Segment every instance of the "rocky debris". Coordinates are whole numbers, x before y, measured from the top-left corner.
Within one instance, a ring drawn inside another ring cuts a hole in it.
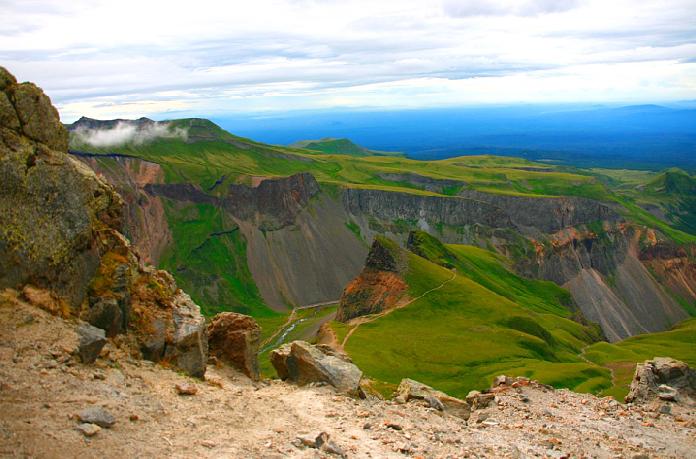
[[[88,437],[92,437],[98,433],[102,429],[98,425],[89,423],[81,423],[76,426],[76,429],[81,432],[84,436]]]
[[[626,403],[644,403],[651,402],[658,398],[662,400],[693,403],[693,398],[696,398],[696,370],[691,369],[686,363],[665,357],[657,357],[636,366],[636,370],[630,388],[629,393],[625,398]]]
[[[164,359],[191,375],[202,376],[207,362],[207,339],[205,321],[197,305],[177,287],[172,277],[165,272],[144,267],[121,232],[124,200],[86,165],[67,155],[67,133],[49,99],[39,88],[29,83],[19,84],[4,68],[0,68],[0,204],[0,287],[20,290],[27,301],[56,315],[78,317],[104,330],[109,337],[129,332],[128,342],[135,342],[143,355],[157,361]],[[90,353],[86,361],[93,360],[95,350]],[[100,341],[93,337],[90,346]]]
[[[414,400],[423,400],[427,402],[430,407],[453,415],[466,420],[470,417],[471,407],[468,402],[448,395],[431,387],[414,380],[405,378],[401,381],[394,395],[394,400],[400,403],[404,403]]]
[[[83,363],[89,364],[94,363],[107,341],[105,335],[104,330],[100,329],[88,324],[81,324],[76,329],[79,339],[79,343],[77,351]]]
[[[495,393],[483,393],[479,391],[470,391],[466,398],[467,403],[470,405],[473,410],[483,409],[489,407],[494,403],[495,399]]]
[[[186,382],[182,383],[178,383],[175,385],[175,389],[178,395],[189,396],[196,395],[199,389],[193,384]]]
[[[255,383],[227,365],[211,366],[205,376],[223,381],[222,387],[197,383],[198,393],[192,397],[179,396],[173,388],[186,379],[173,370],[134,358],[129,348],[118,345],[128,336],[119,336],[108,343],[109,353],[98,360],[95,367],[63,363],[51,368],[45,364],[69,353],[76,338],[73,319],[65,320],[21,301],[8,304],[0,291],[0,419],[3,449],[21,457],[41,457],[55,455],[57,443],[62,457],[93,457],[96,450],[102,457],[162,457],[179,456],[208,458],[229,457],[331,457],[328,451],[295,444],[298,434],[311,433],[314,441],[322,431],[350,457],[468,457],[658,457],[691,458],[696,447],[696,420],[693,408],[677,403],[659,401],[671,407],[670,416],[638,404],[622,405],[611,399],[552,389],[527,379],[490,389],[500,400],[489,408],[472,412],[472,421],[464,423],[461,419],[438,412],[423,401],[398,404],[373,398],[358,399],[339,394],[329,386],[309,385],[302,387],[272,379],[267,385]],[[66,419],[65,413],[76,413],[89,406],[107,408],[118,421],[111,430],[99,432],[92,442],[74,429],[81,421]],[[137,413],[138,422],[119,422]],[[104,380],[92,378],[97,371],[105,376]],[[30,314],[33,318],[29,326],[23,325]]]
[[[346,457],[346,453],[340,447],[330,440],[329,434],[325,432],[314,435],[299,435],[296,439],[296,443],[300,446],[315,448],[328,453],[342,457]]]
[[[99,407],[89,407],[78,413],[77,417],[80,422],[89,424],[93,424],[103,428],[111,428],[116,423],[116,419],[110,412],[103,408]]]
[[[207,329],[208,333],[209,353],[222,361],[230,364],[254,380],[259,380],[258,355],[261,329],[253,318],[246,315],[230,312],[225,312],[217,315],[213,318]]]
[[[317,382],[326,382],[341,392],[356,396],[360,394],[360,381],[362,377],[362,371],[347,359],[338,354],[327,351],[325,346],[318,347],[303,341],[295,341],[272,351],[270,359],[279,377],[284,380],[289,380],[299,385],[304,385]]]

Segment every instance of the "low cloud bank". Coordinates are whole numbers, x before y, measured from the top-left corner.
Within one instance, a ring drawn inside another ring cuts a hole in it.
[[[118,122],[115,126],[108,128],[92,128],[80,127],[72,132],[76,141],[98,147],[109,147],[127,144],[128,143],[139,145],[149,142],[158,138],[180,138],[186,141],[188,134],[187,129],[181,128],[172,128],[169,123],[155,123],[144,125],[126,122]]]

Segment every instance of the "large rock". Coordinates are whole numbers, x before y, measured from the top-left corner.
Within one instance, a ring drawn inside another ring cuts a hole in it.
[[[168,273],[143,266],[121,232],[123,201],[113,188],[101,179],[89,167],[67,155],[67,133],[48,97],[32,83],[18,84],[13,76],[0,66],[0,288],[10,287],[22,291],[27,300],[54,314],[81,318],[105,330],[109,337],[123,332],[132,334],[144,355],[156,361],[163,359],[191,375],[202,376],[207,362],[207,339],[205,321],[197,305],[181,291]],[[103,345],[104,336],[96,336],[93,329],[82,327],[77,331],[87,340],[83,360],[92,361],[98,353],[97,344]]]
[[[172,346],[168,346],[166,356],[179,368],[193,376],[202,377],[205,373],[208,356],[208,345],[205,319],[200,312],[200,308],[195,304],[187,294],[179,290],[172,302],[173,309],[172,313],[175,331]]]
[[[334,352],[325,346],[315,346],[303,341],[294,341],[271,352],[271,361],[280,379],[293,381],[299,385],[304,385],[314,382],[325,382],[331,385],[341,392],[356,396],[360,394],[360,381],[362,377],[362,371],[345,356]]]
[[[60,122],[57,111],[39,88],[29,83],[17,84],[5,69],[0,68],[0,79],[3,83],[0,99],[0,288],[7,287],[17,288],[29,282],[40,288],[49,288],[67,300],[74,310],[80,306],[85,296],[87,286],[98,268],[101,254],[106,250],[96,236],[100,232],[119,226],[122,202],[119,196],[87,167],[67,156],[67,133]]]
[[[214,317],[208,327],[208,338],[210,354],[215,356],[221,360],[230,364],[254,380],[259,378],[258,360],[257,355],[259,347],[261,329],[253,318],[246,315],[230,312],[219,313]]]
[[[466,420],[470,417],[471,409],[470,405],[465,401],[448,395],[431,387],[417,381],[411,379],[405,378],[400,383],[394,397],[397,402],[404,403],[414,400],[423,400],[429,403],[431,407],[435,408]]]
[[[690,368],[686,363],[665,357],[657,357],[636,366],[635,374],[628,394],[625,398],[625,402],[640,403],[646,403],[658,399],[691,403],[696,396],[696,371]]]

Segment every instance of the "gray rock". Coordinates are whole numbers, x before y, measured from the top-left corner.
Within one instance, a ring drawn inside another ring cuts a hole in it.
[[[319,382],[325,382],[335,387],[338,391],[356,396],[360,394],[360,381],[362,377],[362,372],[358,367],[342,358],[325,353],[319,348],[303,341],[295,341],[271,352],[271,362],[280,378],[289,380],[301,385]]]
[[[207,330],[204,316],[200,313],[200,309],[185,292],[179,291],[173,299],[173,317],[175,329],[173,347],[167,347],[166,355],[176,366],[192,376],[202,377],[205,373],[208,356]]]
[[[669,358],[662,358],[658,357],[637,365],[634,377],[628,394],[625,399],[626,403],[643,404],[656,399],[671,401],[687,400],[696,396],[696,371],[692,369],[685,363]]]
[[[103,347],[107,342],[104,330],[100,329],[88,324],[81,324],[76,330],[79,337],[78,353],[83,363],[90,364],[94,362],[99,355]]]
[[[95,424],[99,427],[108,428],[112,427],[116,421],[113,415],[106,410],[100,407],[90,407],[83,410],[78,414],[78,418],[82,423]]]

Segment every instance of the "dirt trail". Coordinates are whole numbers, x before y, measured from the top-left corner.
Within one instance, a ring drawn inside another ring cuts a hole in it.
[[[416,301],[417,301],[429,294],[444,287],[448,283],[456,278],[456,272],[452,271],[452,277],[436,287],[431,289],[416,297],[404,303],[376,314],[356,318],[351,320],[350,322],[352,326],[345,336],[340,346],[344,350],[349,339],[356,330],[363,324],[372,322],[389,314],[394,311],[408,306]]]
[[[602,457],[692,457],[696,446],[696,427],[694,411],[679,411],[675,404],[672,415],[660,415],[637,406],[625,406],[609,400],[533,384],[515,389],[508,387],[497,394],[497,403],[488,409],[475,411],[468,422],[414,402],[403,405],[372,399],[360,400],[337,394],[329,387],[297,387],[277,380],[255,383],[230,368],[209,366],[205,380],[195,380],[152,363],[134,359],[112,341],[94,365],[78,364],[70,354],[76,342],[75,323],[59,319],[24,303],[6,302],[0,298],[0,457],[62,458],[66,457],[219,458],[255,457],[274,458],[338,458],[298,444],[296,438],[326,432],[349,458],[458,457]],[[89,407],[103,407],[115,417],[115,425],[88,438],[78,431],[75,414]],[[198,392],[192,396],[178,396],[174,385],[185,382],[194,385]]]

